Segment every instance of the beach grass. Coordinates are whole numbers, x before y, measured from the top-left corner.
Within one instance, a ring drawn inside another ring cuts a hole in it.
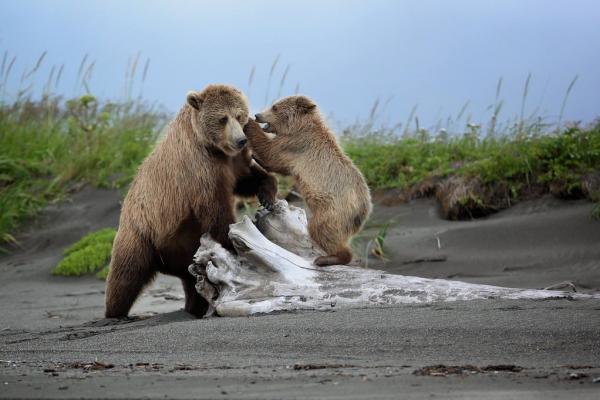
[[[574,126],[554,132],[495,136],[491,135],[482,137],[477,130],[454,136],[442,135],[431,137],[428,133],[394,138],[385,137],[376,134],[359,137],[348,134],[341,140],[346,152],[363,173],[372,189],[410,188],[428,179],[459,175],[478,178],[485,183],[504,182],[517,194],[523,187],[538,183],[548,186],[555,184],[562,186],[567,194],[582,191],[582,177],[588,173],[596,172],[600,165],[600,122],[586,128]]]
[[[489,209],[486,214],[510,205],[517,201],[550,193],[558,197],[568,199],[586,198],[598,202],[600,188],[597,183],[600,178],[600,121],[587,127],[573,126],[549,132],[534,129],[526,132],[519,130],[512,134],[498,135],[482,135],[478,128],[473,127],[463,134],[450,136],[443,133],[431,137],[427,131],[401,137],[372,134],[357,137],[348,131],[341,140],[346,152],[363,173],[370,187],[375,190],[396,189],[402,192],[405,199],[434,194],[439,200],[447,195],[437,191],[461,189],[455,202]],[[455,220],[474,215],[467,212],[457,214]],[[451,177],[462,184],[444,185]],[[465,190],[464,185],[471,186]]]
[[[151,150],[167,117],[166,113],[142,100],[142,87],[148,73],[150,60],[141,61],[139,53],[130,60],[126,71],[122,97],[116,101],[99,100],[91,94],[91,83],[96,64],[87,54],[82,59],[75,78],[72,98],[64,98],[56,94],[61,84],[64,89],[65,65],[52,65],[46,77],[42,76],[47,54],[44,50],[33,66],[24,67],[19,77],[17,73],[18,58],[5,51],[0,64],[0,252],[6,251],[6,243],[18,244],[13,233],[24,220],[35,216],[49,203],[60,201],[74,191],[87,184],[97,187],[123,188],[130,182],[141,162]],[[40,81],[45,82],[41,90],[36,86]]]
[[[34,216],[49,203],[61,200],[71,192],[86,184],[95,186],[116,188],[125,187],[131,180],[141,162],[153,148],[165,118],[162,114],[140,102],[102,103],[89,94],[63,102],[58,98],[35,101],[27,100],[9,105],[0,104],[0,217],[0,243],[14,242],[13,232],[24,219]]]

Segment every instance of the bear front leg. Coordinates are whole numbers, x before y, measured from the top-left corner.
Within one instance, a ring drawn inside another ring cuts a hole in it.
[[[254,164],[257,168],[253,169],[256,171],[258,179],[258,185],[257,196],[259,201],[262,206],[269,210],[272,210],[275,203],[278,189],[278,183],[275,175],[269,174],[253,160]]]
[[[216,212],[214,225],[212,227],[209,232],[212,238],[217,242],[222,245],[222,247],[232,252],[234,251],[234,247],[228,235],[229,231],[229,226],[235,222],[235,212],[234,212],[232,199],[228,199],[227,201],[223,201],[220,208]]]
[[[288,167],[278,159],[283,151],[283,149],[278,148],[278,142],[274,139],[268,137],[257,122],[250,119],[244,128],[244,132],[250,143],[253,155],[263,168],[269,171],[279,173],[285,175],[289,175]]]
[[[275,202],[277,193],[277,180],[274,175],[270,174],[253,159],[250,160],[249,175],[238,178],[234,192],[237,196],[248,197],[256,195],[261,205],[270,210]]]
[[[209,305],[208,301],[201,296],[196,289],[195,285],[196,283],[195,278],[190,275],[189,277],[182,278],[182,282],[184,290],[185,296],[185,305],[184,307],[185,311],[199,318],[203,317],[206,313],[208,309]]]

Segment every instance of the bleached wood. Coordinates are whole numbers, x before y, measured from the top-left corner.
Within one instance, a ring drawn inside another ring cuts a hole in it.
[[[390,274],[382,271],[346,266],[317,267],[313,263],[314,258],[320,254],[314,247],[307,232],[307,223],[305,211],[280,199],[272,211],[262,210],[258,212],[255,224],[246,215],[241,222],[231,225],[229,235],[239,255],[233,255],[206,235],[202,237],[200,246],[189,269],[197,280],[196,288],[210,303],[209,315],[215,313],[221,316],[245,316],[260,313],[306,309],[318,310],[386,306],[414,303],[447,302],[460,300],[499,299],[600,298],[595,296],[556,291],[508,288],[438,279],[430,279]]]

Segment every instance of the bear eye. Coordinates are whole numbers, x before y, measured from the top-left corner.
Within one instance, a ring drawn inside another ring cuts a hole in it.
[[[273,104],[272,109],[275,113],[277,111],[277,107],[274,105]]]
[[[241,115],[236,118],[239,123],[243,122],[242,121],[242,116]]]
[[[219,119],[220,124],[225,125],[227,123],[228,119],[228,117],[226,116],[223,117]]]

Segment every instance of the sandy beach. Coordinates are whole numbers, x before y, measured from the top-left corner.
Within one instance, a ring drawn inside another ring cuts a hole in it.
[[[0,257],[0,398],[357,398],[482,398],[598,398],[600,391],[600,304],[597,300],[566,300],[526,301],[490,300],[323,312],[302,312],[240,318],[213,318],[198,320],[181,311],[183,295],[178,280],[162,275],[134,306],[131,321],[118,322],[102,320],[104,283],[93,277],[69,278],[51,276],[50,271],[61,258],[62,250],[89,231],[118,224],[120,194],[116,191],[84,189],[65,204],[50,206],[39,219],[22,230],[18,236],[22,247]],[[475,221],[453,222],[440,219],[434,200],[421,200],[393,207],[376,206],[368,226],[356,243],[356,249],[362,250],[383,224],[391,221],[385,243],[387,261],[369,259],[369,267],[398,274],[449,279],[511,287],[542,288],[570,280],[580,292],[600,292],[600,222],[590,219],[591,203],[584,201],[561,201],[549,197],[522,203],[489,217]]]

